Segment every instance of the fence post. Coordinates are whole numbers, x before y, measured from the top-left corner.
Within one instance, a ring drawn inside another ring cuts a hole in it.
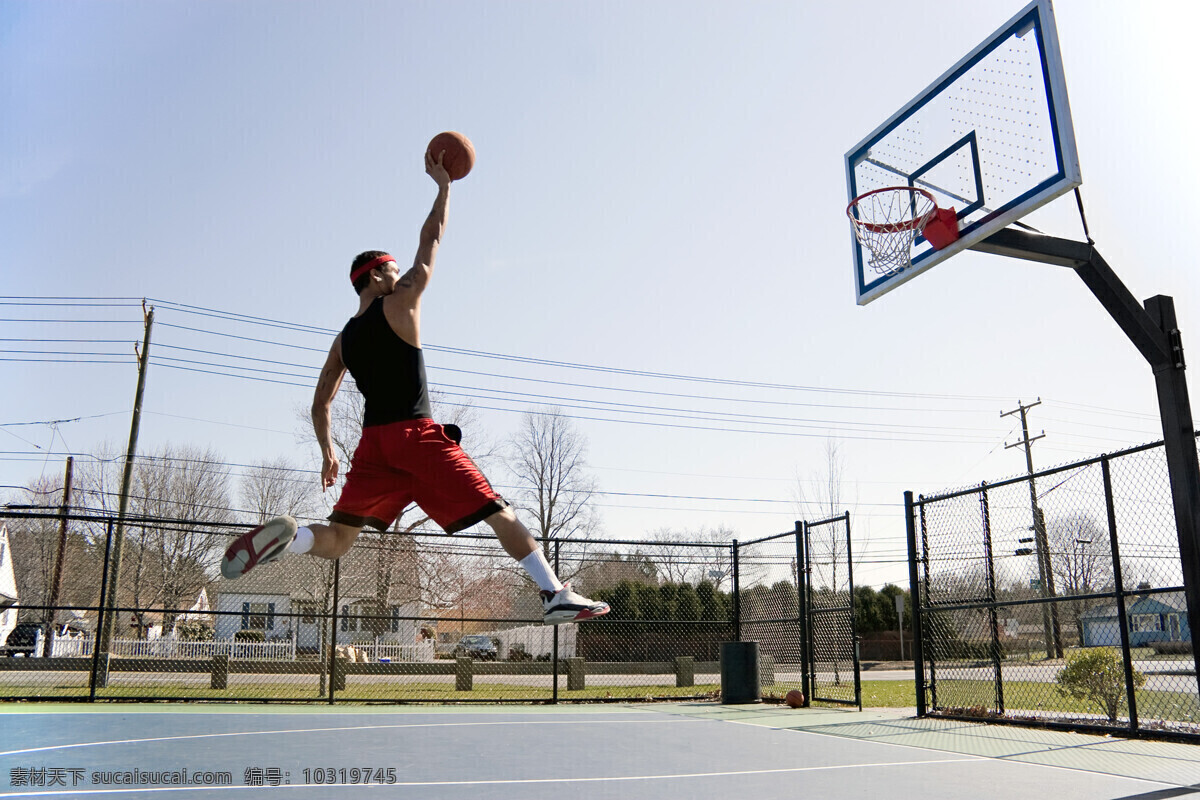
[[[694,657],[690,656],[680,656],[675,658],[676,684],[676,688],[695,686],[695,672]]]
[[[113,522],[111,518],[107,520],[106,531],[106,540],[102,569],[100,593],[97,616],[97,623],[92,643],[92,666],[90,678],[89,697],[90,703],[95,701],[97,688],[106,688],[108,672],[108,653],[101,662],[99,640],[100,632],[105,624],[108,611],[107,596],[109,584],[108,580],[110,556],[113,542]]]
[[[996,611],[995,566],[990,523],[990,508],[987,487],[985,482],[981,488],[980,496],[985,562],[986,566],[987,596],[989,602],[988,617],[991,643],[990,647],[994,671],[994,686],[997,711],[1003,715],[1005,709],[1002,670],[1000,659],[1000,648],[997,615]]]
[[[222,654],[214,654],[212,658],[211,677],[210,685],[212,689],[224,690],[228,688],[229,659],[228,655]]]
[[[332,698],[334,691],[344,691],[346,684],[346,676],[349,659],[343,656],[336,656],[333,661],[331,687],[330,693]]]
[[[1131,650],[1129,636],[1128,622],[1115,512],[1115,507],[1108,456],[1102,456],[1101,464],[1114,577],[1114,587],[1118,612],[1118,622],[1121,644],[1127,703],[1129,712],[1131,730],[1137,732],[1139,723],[1138,719]]]
[[[586,678],[585,659],[580,657],[572,657],[566,659],[567,679],[567,689],[570,691],[579,691],[586,689]]]
[[[555,625],[552,629],[552,648],[551,659],[553,679],[552,684],[552,703],[557,703],[558,699],[559,677],[559,626]],[[560,542],[554,541],[554,572],[556,576],[560,574]],[[572,678],[568,671],[568,689],[572,688],[570,684]]]
[[[768,655],[761,655],[759,661],[760,687],[774,686],[775,682],[775,662],[774,658]]]
[[[808,522],[796,521],[797,581],[798,589],[801,645],[800,649],[801,667],[801,692],[808,698],[812,698],[812,665],[810,611],[808,551]]]
[[[742,641],[741,621],[739,543],[737,539],[733,539],[731,544],[732,554],[733,588],[734,641]]]
[[[857,621],[854,586],[852,542],[850,520],[850,513],[846,510],[844,517],[846,544],[846,557],[848,588],[848,602],[850,622],[852,655],[854,668],[854,688],[856,705],[862,711],[861,660],[859,650],[859,636],[857,628]]]
[[[455,691],[473,691],[473,663],[471,658],[465,657],[456,657],[455,686]]]
[[[912,607],[912,640],[910,646],[914,663],[915,692],[918,718],[927,715],[926,703],[922,625],[923,607],[920,601],[921,595],[918,568],[915,521],[914,496],[912,491],[904,491],[904,498],[906,521],[906,534],[908,551],[910,592]]]
[[[329,647],[328,666],[330,681],[328,702],[331,706],[335,701],[335,691],[344,687],[344,681],[342,686],[337,686],[336,667],[336,661],[338,626],[338,614],[340,571],[340,559],[336,559],[333,564],[332,613],[330,622],[331,634]]]

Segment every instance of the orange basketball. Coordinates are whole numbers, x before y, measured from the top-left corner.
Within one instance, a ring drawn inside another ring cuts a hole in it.
[[[458,180],[466,176],[472,170],[475,160],[475,152],[472,144],[468,138],[461,133],[450,131],[437,134],[429,143],[426,151],[435,162],[439,154],[443,152],[442,163],[452,180]]]
[[[805,699],[803,694],[798,690],[790,690],[785,697],[785,701],[788,706],[792,708],[799,708],[803,706]]]

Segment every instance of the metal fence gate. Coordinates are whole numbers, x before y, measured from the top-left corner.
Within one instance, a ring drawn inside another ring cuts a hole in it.
[[[800,525],[799,540],[804,568],[801,573],[802,589],[806,599],[804,616],[805,660],[805,696],[815,701],[862,707],[860,664],[855,616],[850,521],[849,512],[837,517]]]

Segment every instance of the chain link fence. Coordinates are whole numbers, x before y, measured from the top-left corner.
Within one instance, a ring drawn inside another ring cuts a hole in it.
[[[980,719],[1002,719],[1083,729],[1159,732],[1200,737],[1200,705],[1179,548],[1164,450],[1160,444],[1144,446],[1008,480],[908,501],[910,550],[923,661],[916,663],[918,686],[929,713]]]
[[[110,515],[9,510],[0,515],[12,547],[0,552],[0,583],[11,569],[20,588],[16,604],[0,612],[0,699],[79,701],[178,700],[311,702],[534,702],[712,698],[720,695],[720,643],[739,639],[759,641],[764,697],[780,696],[802,685],[802,628],[797,571],[797,533],[791,532],[745,544],[592,540],[542,542],[559,575],[579,592],[611,604],[611,614],[579,625],[544,626],[538,589],[491,535],[363,532],[350,552],[337,561],[291,555],[232,581],[221,579],[218,564],[226,545],[249,526],[129,517],[121,524]]]

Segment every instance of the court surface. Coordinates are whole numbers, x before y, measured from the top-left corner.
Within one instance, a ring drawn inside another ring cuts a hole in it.
[[[1019,798],[1156,800],[1200,795],[1200,747],[933,719],[918,720],[904,710],[789,709],[773,705],[722,706],[713,702],[574,706],[401,707],[199,706],[50,706],[29,703],[0,706],[0,797],[200,798],[309,798],[620,798],[624,800],[730,797],[767,798]]]

